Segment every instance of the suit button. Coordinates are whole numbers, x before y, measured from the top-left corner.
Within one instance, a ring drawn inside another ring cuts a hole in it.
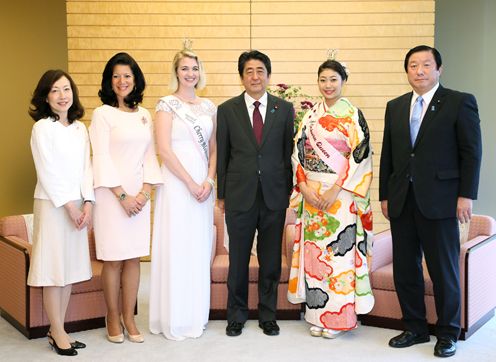
[[[262,157],[262,155],[259,154],[258,157],[260,160]]]
[[[411,158],[415,157],[415,153],[412,153],[410,154]]]
[[[262,174],[261,170],[258,170],[258,175],[261,175]]]

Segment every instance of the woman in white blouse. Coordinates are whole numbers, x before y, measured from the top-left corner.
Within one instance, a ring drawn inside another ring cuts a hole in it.
[[[43,304],[51,325],[47,336],[50,344],[58,354],[72,356],[77,355],[76,349],[84,348],[86,344],[73,340],[64,329],[64,321],[73,283],[89,280],[92,276],[89,252],[87,229],[92,227],[92,205],[94,201],[93,178],[90,160],[90,148],[88,135],[85,125],[77,120],[84,115],[84,110],[79,100],[77,88],[70,76],[62,70],[49,70],[41,77],[32,97],[29,114],[36,122],[32,129],[31,148],[37,175],[37,182],[34,195],[34,217],[33,244],[27,285],[43,287]]]

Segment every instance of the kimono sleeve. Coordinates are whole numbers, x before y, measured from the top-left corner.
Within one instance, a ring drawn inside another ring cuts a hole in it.
[[[348,141],[351,149],[347,167],[337,183],[340,187],[361,197],[366,197],[372,180],[372,153],[370,145],[370,133],[365,119],[361,111],[357,109],[349,130],[349,137]]]

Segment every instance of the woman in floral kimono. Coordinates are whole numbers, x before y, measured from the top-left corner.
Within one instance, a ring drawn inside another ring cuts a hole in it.
[[[295,188],[292,197],[292,206],[298,211],[298,218],[288,297],[291,302],[306,302],[305,320],[312,325],[310,331],[311,335],[332,338],[343,332],[357,328],[357,314],[367,313],[373,308],[374,301],[369,281],[368,268],[372,239],[372,214],[369,195],[369,188],[372,178],[372,155],[368,126],[361,111],[341,96],[342,87],[348,78],[345,67],[336,60],[327,60],[318,68],[318,85],[324,101],[317,104],[304,116],[296,136],[293,157]]]

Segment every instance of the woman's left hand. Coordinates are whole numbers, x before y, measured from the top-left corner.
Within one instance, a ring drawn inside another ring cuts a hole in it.
[[[86,226],[90,231],[93,227],[93,221],[92,214],[93,204],[90,202],[85,202],[83,205],[82,212],[81,225],[80,223],[82,229]]]
[[[204,202],[209,196],[212,191],[212,186],[208,181],[204,181],[202,185],[202,190],[198,196],[197,195],[197,200],[200,202]]]
[[[334,185],[322,195],[321,195],[317,204],[317,206],[319,209],[324,211],[327,210],[334,204],[341,189],[338,185]]]

